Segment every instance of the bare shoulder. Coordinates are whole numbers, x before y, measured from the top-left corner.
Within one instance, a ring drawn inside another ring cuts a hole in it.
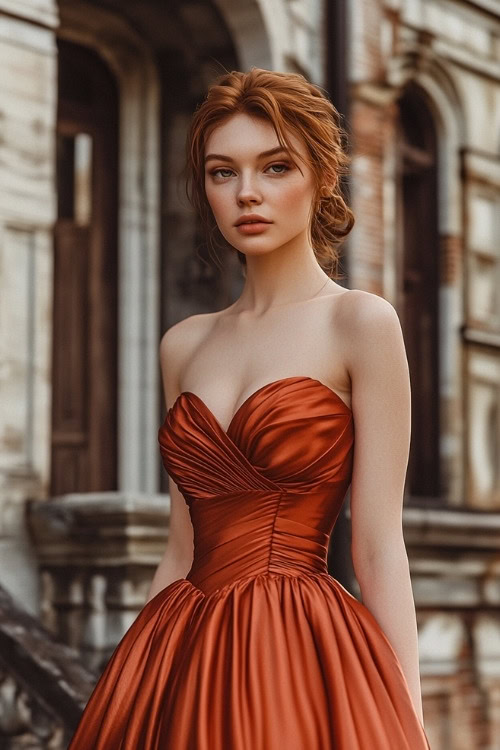
[[[214,324],[217,313],[198,313],[190,316],[170,326],[162,335],[159,347],[159,357],[167,407],[171,404],[180,391],[180,383],[181,375],[186,364],[196,349],[208,334]]]
[[[353,289],[342,296],[336,318],[336,322],[343,345],[347,360],[352,363],[360,357],[364,352],[379,351],[380,355],[388,353],[394,346],[402,343],[402,331],[399,316],[394,306],[386,299],[376,294],[362,290]]]
[[[201,313],[189,316],[179,321],[168,328],[163,334],[160,343],[160,350],[161,354],[170,354],[175,353],[178,349],[182,351],[189,348],[190,344],[196,346],[199,341],[203,338],[213,325],[216,313]]]
[[[392,304],[383,297],[374,293],[356,289],[352,289],[345,294],[341,295],[339,315],[343,318],[343,323],[360,327],[356,332],[361,332],[365,325],[374,325],[373,321],[378,324],[385,322],[389,325],[400,321],[396,310]]]

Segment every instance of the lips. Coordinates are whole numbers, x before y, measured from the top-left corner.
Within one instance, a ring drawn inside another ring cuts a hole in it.
[[[243,224],[266,223],[273,223],[259,215],[255,214],[249,214],[251,215],[246,215],[239,218],[234,226],[239,226]]]

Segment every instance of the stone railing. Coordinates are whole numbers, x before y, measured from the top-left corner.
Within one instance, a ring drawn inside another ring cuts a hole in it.
[[[411,506],[404,509],[404,527],[418,617],[422,683],[429,737],[433,750],[496,750],[500,745],[500,513],[451,509],[416,508]]]
[[[167,539],[170,504],[168,495],[147,495],[108,492],[64,495],[47,501],[31,501],[28,511],[28,523],[39,563],[41,586],[40,612],[43,624],[61,640],[78,650],[84,663],[94,671],[100,672],[117,644],[144,605],[154,573],[164,551]]]
[[[96,676],[85,669],[80,662],[78,653],[73,649],[56,641],[50,633],[33,617],[20,608],[6,591],[0,586],[0,749],[5,750],[17,750],[24,747],[33,750],[65,750],[96,680]]]

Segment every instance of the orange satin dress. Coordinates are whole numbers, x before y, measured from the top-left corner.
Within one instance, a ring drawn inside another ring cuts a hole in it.
[[[187,577],[173,581],[147,603],[116,648],[90,698],[68,750],[300,750],[431,750],[426,735],[413,706],[407,684],[395,651],[371,612],[327,572],[327,544],[351,480],[354,442],[353,414],[343,400],[325,384],[308,376],[293,376],[270,382],[253,393],[236,411],[226,432],[199,396],[187,390],[180,394],[167,415],[158,435],[164,465],[186,499],[194,529],[194,560]]]

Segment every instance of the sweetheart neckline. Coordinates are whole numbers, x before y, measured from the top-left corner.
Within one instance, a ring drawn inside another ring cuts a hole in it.
[[[222,425],[218,419],[202,398],[192,391],[186,390],[180,392],[169,409],[167,415],[171,413],[174,408],[181,397],[194,397],[203,407],[213,420],[224,435],[229,436],[230,431],[232,426],[242,409],[255,397],[267,388],[279,384],[296,380],[310,381],[317,384],[325,389],[346,409],[350,416],[354,416],[352,410],[334,390],[318,379],[310,376],[293,375],[279,378],[264,384],[252,392],[240,405],[234,413],[226,429]]]

